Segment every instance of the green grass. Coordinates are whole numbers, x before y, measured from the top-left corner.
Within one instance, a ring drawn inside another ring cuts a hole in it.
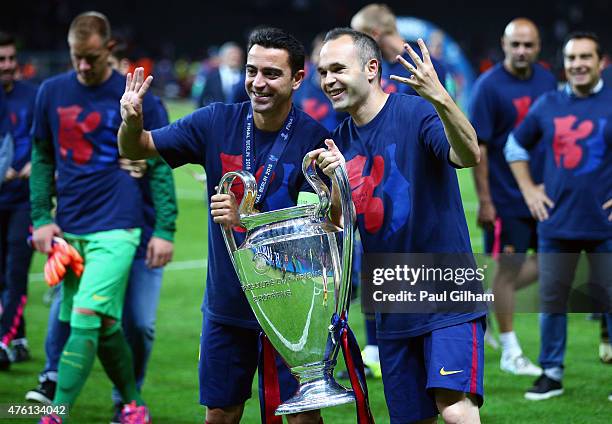
[[[203,423],[205,409],[198,404],[198,377],[197,368],[202,296],[204,291],[207,223],[203,185],[192,178],[189,172],[198,168],[180,168],[174,172],[179,198],[179,215],[174,258],[175,263],[166,269],[157,323],[157,338],[149,366],[143,394],[148,403],[156,424]],[[487,347],[486,351],[485,382],[486,400],[481,412],[484,423],[608,423],[612,414],[612,402],[605,400],[612,387],[612,366],[601,365],[597,359],[598,325],[585,320],[584,314],[570,316],[565,385],[567,394],[559,398],[544,402],[530,402],[523,399],[523,393],[532,381],[532,377],[515,377],[502,374],[498,368],[499,353]],[[43,347],[48,310],[41,300],[47,286],[38,278],[31,282],[26,318],[28,323],[28,337],[34,358],[30,362],[14,365],[9,373],[0,373],[0,404],[21,403],[25,392],[36,385],[36,377],[44,363]],[[73,423],[86,424],[107,423],[111,415],[110,385],[102,369],[97,363],[73,411]],[[533,360],[537,359],[539,338],[536,314],[521,314],[516,316],[516,327],[526,354]],[[474,251],[482,251],[481,235],[475,226],[475,198],[470,171],[460,171],[459,175]],[[373,413],[378,423],[388,423],[388,419],[381,381],[371,379],[368,383]],[[354,406],[347,405],[328,409],[323,412],[326,423],[355,423]],[[243,423],[259,423],[258,401],[256,397],[247,402]],[[351,310],[351,324],[359,339],[363,343],[363,323],[357,302]],[[170,103],[172,119],[189,112],[190,105]],[[34,275],[42,272],[43,257],[36,255],[31,271]],[[0,422],[34,422],[34,420],[10,421],[0,419]],[[257,394],[255,381],[253,393]]]

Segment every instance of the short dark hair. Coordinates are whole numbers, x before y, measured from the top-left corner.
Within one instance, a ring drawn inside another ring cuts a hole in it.
[[[376,59],[379,63],[378,74],[378,80],[380,81],[382,77],[382,53],[376,41],[370,36],[362,32],[346,27],[335,28],[327,32],[324,41],[324,43],[337,39],[345,35],[351,37],[358,53],[361,65],[364,66],[372,59]]]
[[[593,32],[587,31],[573,31],[566,36],[563,43],[563,52],[566,46],[571,40],[580,39],[588,39],[593,41],[596,45],[596,52],[600,60],[603,56],[603,49],[601,45],[599,37]]]
[[[249,36],[248,41],[247,54],[254,45],[259,45],[265,48],[272,48],[284,50],[288,52],[289,60],[289,64],[293,75],[300,70],[304,70],[305,60],[305,50],[303,45],[293,36],[281,29],[268,27],[254,29]]]
[[[16,45],[16,39],[12,34],[5,32],[0,31],[0,46]]]

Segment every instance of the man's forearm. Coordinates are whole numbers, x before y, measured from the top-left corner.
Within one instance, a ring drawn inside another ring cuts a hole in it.
[[[143,159],[153,157],[157,155],[150,132],[145,130],[130,130],[124,122],[122,122],[118,132],[118,144],[120,155],[123,157],[133,160]]]
[[[533,181],[527,161],[520,161],[514,161],[509,163],[510,168],[516,180],[521,192],[524,193],[529,190],[533,188],[535,185]]]
[[[451,146],[451,155],[450,159],[454,163],[463,167],[471,167],[477,165],[480,160],[480,152],[475,131],[465,115],[461,111],[447,92],[439,101],[432,102],[443,124],[447,138]]]
[[[487,149],[485,145],[480,145],[480,162],[473,169],[473,175],[476,189],[478,197],[480,203],[488,202],[492,201],[489,184],[488,177],[488,160]]]
[[[32,167],[29,181],[30,189],[31,216],[34,229],[53,222],[51,211],[53,207],[52,199],[55,177],[55,159],[52,145],[48,140],[34,139],[32,149],[31,159]]]

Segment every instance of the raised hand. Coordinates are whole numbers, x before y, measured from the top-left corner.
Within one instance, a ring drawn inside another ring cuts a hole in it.
[[[443,96],[448,95],[443,85],[439,80],[431,60],[430,54],[423,40],[419,38],[417,42],[421,51],[423,58],[422,60],[409,44],[405,43],[404,48],[415,63],[416,67],[398,54],[397,59],[412,75],[408,78],[395,75],[391,75],[390,78],[396,81],[409,85],[422,97],[431,102],[441,101]]]
[[[129,132],[135,131],[138,132],[143,130],[143,110],[142,106],[144,97],[150,87],[153,77],[149,75],[145,80],[144,75],[144,68],[140,67],[135,69],[134,75],[128,72],[126,79],[126,88],[120,102],[121,106],[121,117]]]

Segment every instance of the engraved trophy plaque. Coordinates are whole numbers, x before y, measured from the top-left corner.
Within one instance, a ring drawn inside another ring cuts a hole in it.
[[[221,178],[218,193],[227,195],[236,177],[244,183],[244,196],[239,206],[240,223],[247,231],[245,241],[237,248],[232,230],[224,225],[222,229],[225,241],[243,290],[258,321],[273,346],[283,359],[299,382],[299,388],[295,395],[277,408],[276,415],[292,414],[356,401],[354,392],[336,383],[333,377],[333,370],[339,350],[339,341],[334,339],[333,328],[330,324],[335,314],[345,317],[350,287],[354,213],[347,174],[343,166],[336,168],[334,178],[338,186],[344,220],[344,229],[337,227],[328,218],[331,202],[329,190],[318,175],[313,161],[307,156],[303,159],[302,171],[319,198],[319,203],[297,206],[258,214],[253,208],[256,194],[256,179],[246,171],[228,172]]]

